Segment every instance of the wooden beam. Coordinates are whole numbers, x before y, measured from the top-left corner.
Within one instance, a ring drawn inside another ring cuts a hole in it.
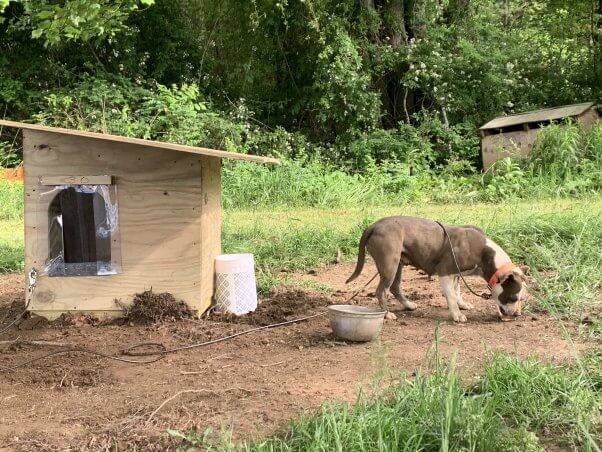
[[[110,185],[113,183],[112,176],[108,175],[89,176],[77,175],[73,175],[69,176],[40,176],[39,181],[40,185],[50,186],[67,185]]]
[[[280,160],[270,157],[257,156],[233,152],[177,144],[108,134],[46,126],[35,124],[24,123],[5,120],[0,120],[0,126],[5,126],[52,133],[88,138],[120,143],[140,145],[157,149],[165,149],[212,157],[251,161],[251,162],[280,165]]]
[[[198,314],[202,314],[211,304],[213,299],[215,282],[215,259],[221,252],[221,159],[202,157],[201,162],[201,226],[201,234],[199,239],[201,256],[200,257],[201,266],[200,285],[200,300],[197,308]]]

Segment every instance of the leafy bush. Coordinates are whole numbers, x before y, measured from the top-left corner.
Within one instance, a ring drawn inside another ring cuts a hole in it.
[[[316,117],[322,127],[323,132],[331,132],[335,135],[354,135],[376,127],[380,118],[380,103],[378,94],[370,89],[370,77],[363,69],[363,62],[358,48],[342,23],[335,20],[326,26],[325,39],[325,44],[318,56],[314,74],[314,81]]]
[[[422,194],[423,178],[410,175],[410,165],[401,163],[394,163],[379,167],[373,165],[366,168],[363,173],[347,173],[313,158],[304,160],[284,160],[281,166],[275,167],[264,166],[243,162],[226,162],[223,167],[223,206],[228,207],[304,207],[341,207],[345,206],[398,204],[421,198]]]
[[[333,144],[311,142],[301,132],[290,132],[281,127],[270,130],[255,123],[252,113],[241,99],[229,112],[218,112],[205,100],[195,84],[166,87],[159,84],[151,88],[132,83],[121,77],[98,78],[84,76],[74,89],[47,96],[45,105],[35,118],[47,124],[225,149],[230,151],[281,157],[283,165],[276,168],[229,162],[224,163],[224,206],[352,206],[364,204],[382,205],[420,199],[442,202],[467,202],[540,197],[579,196],[600,192],[602,188],[602,123],[588,131],[573,123],[551,125],[540,130],[530,158],[524,161],[502,160],[481,176],[475,173],[478,139],[471,131],[470,123],[445,126],[437,114],[416,115],[417,125],[401,124],[395,129],[375,129],[353,137],[343,136]],[[0,149],[10,149],[9,164],[19,160],[10,146],[5,144]]]
[[[9,168],[18,166],[22,160],[21,151],[14,144],[4,141],[0,141],[0,168]]]
[[[253,129],[248,131],[247,135],[242,147],[244,153],[272,156],[283,159],[303,160],[312,156],[317,159],[322,149],[317,145],[308,141],[304,134],[297,132],[292,133],[279,126],[274,131],[268,131]]]
[[[344,148],[345,152],[341,152],[340,159],[345,161],[354,170],[361,171],[375,163],[380,164],[391,162],[410,164],[418,169],[427,167],[433,152],[430,143],[421,136],[418,129],[407,124],[400,124],[398,130],[390,130],[378,129],[364,135],[350,143],[348,147]]]
[[[552,124],[539,130],[537,137],[530,155],[529,161],[532,172],[537,175],[551,178],[560,181],[565,181],[578,175],[579,169],[582,161],[587,155],[587,149],[583,142],[584,133],[581,127],[573,122],[569,121],[562,124]]]
[[[192,84],[168,87],[158,84],[152,89],[134,84],[121,77],[98,78],[83,76],[81,81],[74,89],[47,96],[41,111],[35,115],[35,120],[49,125],[102,132],[185,144],[227,149],[239,148],[245,130],[243,125],[232,122],[225,115],[211,110],[209,105],[203,101],[197,86]]]

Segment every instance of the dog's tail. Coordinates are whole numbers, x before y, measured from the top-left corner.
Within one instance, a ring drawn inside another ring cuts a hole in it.
[[[359,242],[358,257],[355,269],[352,275],[347,279],[346,284],[356,279],[362,272],[365,260],[366,245],[373,231],[372,226],[368,226],[363,233]]]

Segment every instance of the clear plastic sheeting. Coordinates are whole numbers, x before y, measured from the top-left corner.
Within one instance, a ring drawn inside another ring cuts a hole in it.
[[[41,212],[47,212],[47,224],[48,256],[41,273],[51,276],[92,276],[113,275],[121,272],[121,262],[118,220],[118,207],[115,185],[60,185],[40,194]]]

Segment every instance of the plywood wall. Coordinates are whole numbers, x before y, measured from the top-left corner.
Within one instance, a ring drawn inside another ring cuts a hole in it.
[[[577,121],[587,128],[591,128],[600,118],[598,112],[594,108],[590,108],[581,115],[577,117]]]
[[[481,143],[481,148],[483,164],[483,170],[488,170],[496,161],[509,156],[520,156],[524,157],[529,155],[534,143],[537,133],[537,129],[532,130],[509,132],[501,134],[488,135],[483,137]]]
[[[221,252],[221,158],[201,157],[202,190],[201,211],[201,275],[200,280],[201,290],[199,308],[199,312],[203,312],[211,305],[215,282],[215,259]]]
[[[28,130],[24,132],[26,272],[33,267],[41,270],[48,256],[48,218],[46,208],[40,197],[40,192],[52,188],[41,186],[39,177],[74,175],[112,175],[117,188],[122,273],[117,275],[81,277],[59,277],[39,276],[30,309],[44,315],[71,310],[86,311],[118,311],[115,298],[127,303],[135,293],[151,288],[157,292],[168,291],[202,312],[207,307],[212,293],[213,256],[219,252],[220,237],[219,174],[220,159],[131,144],[107,142],[84,137],[68,136],[55,133]]]

